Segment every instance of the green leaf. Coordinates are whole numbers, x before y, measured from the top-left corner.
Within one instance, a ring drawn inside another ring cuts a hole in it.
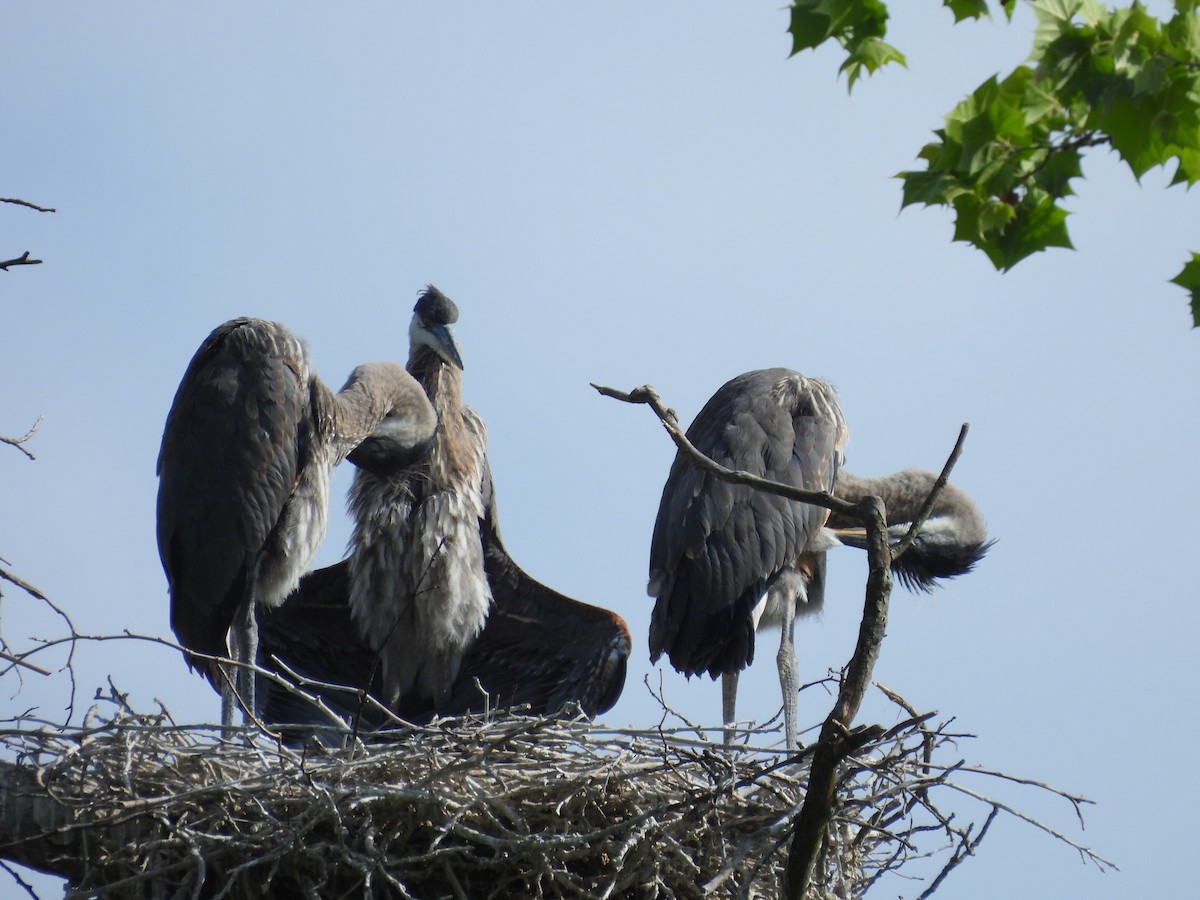
[[[1073,147],[1064,147],[1048,152],[1045,156],[1036,171],[1031,173],[1029,181],[1052,198],[1057,199],[1074,194],[1070,184],[1071,180],[1082,176],[1081,157],[1079,150]]]
[[[1168,101],[1171,91],[1162,94],[1143,98],[1117,97],[1093,118],[1095,125],[1109,134],[1113,146],[1138,179],[1151,168],[1166,164],[1173,155],[1170,141],[1178,135],[1185,148],[1195,140],[1196,131],[1185,127],[1176,113],[1187,115],[1187,108]]]
[[[1007,271],[1031,254],[1053,247],[1073,249],[1066,225],[1067,212],[1058,206],[1048,197],[1034,198],[1037,192],[1031,191],[1020,205],[1013,223],[1001,233],[991,249],[984,248],[995,265],[1003,271]]]
[[[1200,180],[1200,151],[1189,148],[1180,148],[1172,146],[1171,150],[1177,161],[1177,168],[1170,185],[1184,184],[1189,187]]]
[[[829,40],[836,40],[847,50],[847,57],[838,71],[846,72],[850,87],[864,74],[871,74],[890,62],[906,63],[900,50],[882,41],[887,29],[888,8],[881,0],[794,0],[790,12],[789,32],[793,38],[792,56],[806,49],[814,49]]]
[[[887,63],[896,62],[903,66],[907,65],[904,55],[896,48],[877,38],[869,38],[857,45],[838,70],[847,72],[848,82],[848,89],[852,90],[855,83],[862,75],[865,69],[867,75],[872,74]]]
[[[1065,223],[1068,213],[1039,192],[1029,191],[1024,198],[1012,204],[998,199],[981,200],[977,195],[963,194],[953,203],[957,214],[954,240],[969,242],[983,251],[998,270],[1007,271],[1030,255],[1053,246],[1072,248]]]
[[[1190,294],[1190,305],[1193,318],[1193,327],[1200,327],[1200,254],[1193,253],[1190,260],[1179,274],[1169,281],[1183,288]]]
[[[956,24],[967,19],[978,19],[988,16],[988,8],[986,0],[944,0],[944,5],[952,11]]]

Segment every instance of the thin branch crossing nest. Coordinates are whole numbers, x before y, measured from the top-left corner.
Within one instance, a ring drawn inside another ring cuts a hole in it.
[[[698,737],[695,728],[614,729],[579,719],[516,717],[448,720],[395,733],[392,741],[335,750],[286,748],[249,729],[226,741],[211,727],[178,727],[165,710],[155,715],[134,714],[113,691],[117,712],[103,721],[95,709],[78,731],[36,726],[27,718],[0,735],[5,762],[0,762],[0,857],[63,874],[79,892],[98,897],[603,897],[778,896],[792,823],[803,801],[810,757],[743,745],[730,749]],[[999,811],[1012,811],[955,783],[971,770],[936,760],[954,749],[955,734],[907,710],[903,722],[874,734],[842,767],[836,788],[840,803],[821,851],[817,897],[858,897],[881,878],[921,859],[935,858],[922,889],[932,889],[980,840]],[[958,792],[979,798],[984,825],[962,824],[937,808],[936,798]],[[775,735],[751,731],[750,744]],[[1107,863],[1076,847],[1103,868]]]

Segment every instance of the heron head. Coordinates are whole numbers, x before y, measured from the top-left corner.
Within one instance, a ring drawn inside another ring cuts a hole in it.
[[[419,298],[414,308],[414,315],[410,325],[410,340],[413,345],[422,344],[429,347],[448,363],[462,369],[463,363],[453,332],[453,326],[459,317],[456,305],[433,285],[428,285]]]

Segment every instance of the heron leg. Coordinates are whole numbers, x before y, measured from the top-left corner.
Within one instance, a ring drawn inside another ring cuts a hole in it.
[[[734,723],[736,718],[736,696],[739,672],[736,671],[722,674],[722,692],[723,710],[724,742],[732,745],[735,735]]]
[[[257,585],[261,556],[257,553],[250,562],[245,602],[240,614],[244,637],[243,656],[240,661],[249,665],[240,667],[239,691],[244,706],[243,721],[248,721],[250,716],[257,715],[256,698],[256,674],[252,667],[257,665],[258,657],[259,639],[257,621]]]
[[[258,634],[256,614],[256,590],[258,571],[258,554],[246,553],[246,580],[242,601],[235,612],[234,620],[230,632],[230,654],[234,662],[253,665],[257,663],[258,649]],[[243,721],[249,721],[246,711],[255,712],[255,672],[245,665],[225,666],[228,676],[222,684],[222,726],[226,729],[232,728],[235,711],[240,701],[244,710]]]
[[[236,703],[234,681],[236,674],[234,667],[222,663],[218,665],[220,681],[221,709],[221,722],[223,731],[232,727]],[[228,731],[224,732],[229,736]]]
[[[783,705],[786,746],[789,751],[797,749],[797,730],[796,726],[798,682],[797,667],[794,645],[795,602],[790,597],[784,604],[781,640],[777,658]]]
[[[255,599],[252,592],[239,610],[237,627],[242,633],[242,637],[238,661],[252,666],[257,664],[258,650],[258,634]],[[249,666],[237,666],[237,690],[243,705],[243,721],[249,721],[250,714],[256,714],[256,673]]]

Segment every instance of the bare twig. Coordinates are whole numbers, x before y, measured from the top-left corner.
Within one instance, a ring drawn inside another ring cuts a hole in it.
[[[12,266],[30,265],[43,264],[43,259],[30,259],[30,252],[26,251],[22,256],[4,261],[0,261],[0,270],[6,271]]]
[[[8,444],[17,448],[31,460],[36,459],[35,455],[24,446],[35,434],[44,419],[40,416],[31,427],[24,435],[14,438],[0,435],[0,443]]]
[[[653,387],[646,385],[627,392],[594,383],[590,385],[601,394],[627,403],[648,405],[655,413],[663,426],[678,448],[692,464],[724,481],[748,486],[755,489],[852,515],[859,509],[857,505],[843,500],[825,491],[815,492],[760,477],[748,472],[726,468],[699,451],[687,438],[680,428],[676,414],[664,404]]]
[[[15,198],[0,198],[0,203],[5,203],[23,206],[39,212],[45,212],[54,213],[57,209],[42,207],[31,202]]]
[[[892,547],[892,559],[899,557],[912,546],[925,523],[935,507],[938,498],[948,482],[949,476],[961,454],[969,428],[969,423],[963,423],[954,446],[939,475],[929,492],[918,514],[914,519],[903,539]]]
[[[46,595],[33,585],[10,572],[0,567],[0,578],[13,584],[20,588],[33,597],[46,603],[50,603]],[[55,611],[61,616],[65,617],[65,613],[55,607]]]
[[[0,660],[5,660],[15,665],[29,670],[45,676],[53,674],[49,670],[26,661],[19,657],[4,651],[0,649]]]

